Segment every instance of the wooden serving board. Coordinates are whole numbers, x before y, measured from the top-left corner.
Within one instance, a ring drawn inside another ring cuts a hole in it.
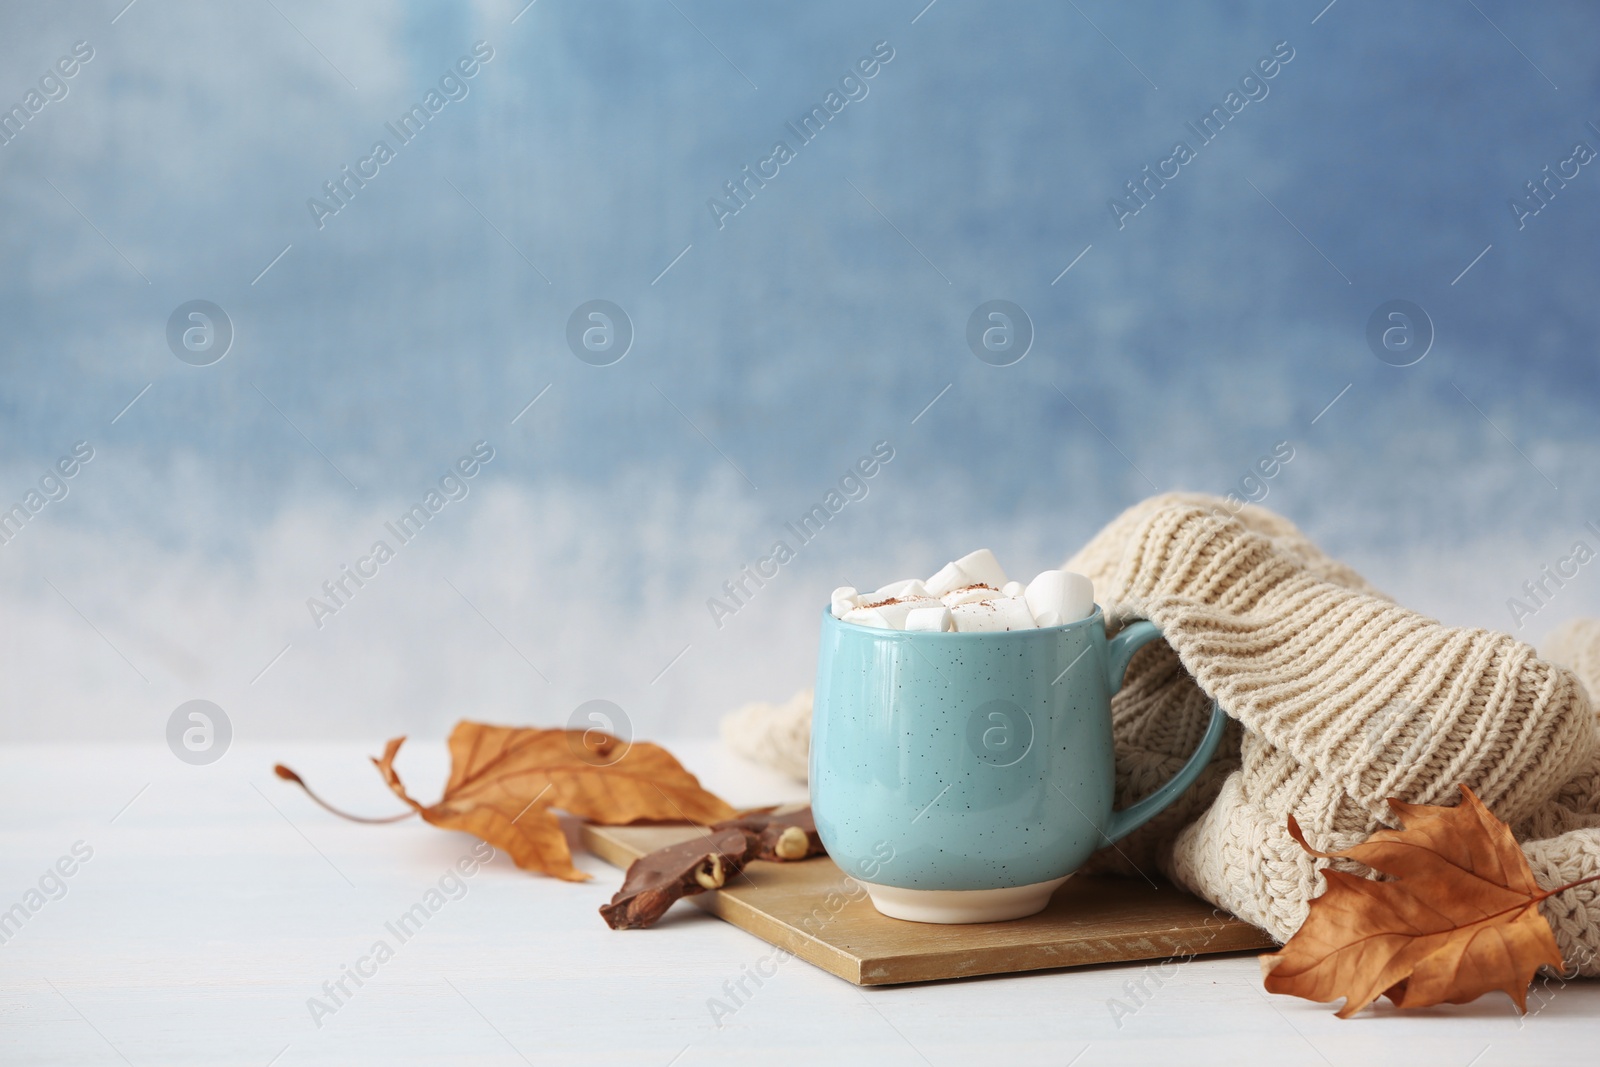
[[[888,918],[876,911],[862,889],[825,856],[794,863],[753,862],[725,888],[688,898],[695,905],[856,985],[871,986],[1268,948],[1276,945],[1265,933],[1166,883],[1086,876],[1071,879],[1056,892],[1046,910],[1030,918],[989,924],[933,925]],[[582,830],[585,847],[604,860],[622,869],[646,853],[702,834],[689,825],[606,827],[584,824]]]

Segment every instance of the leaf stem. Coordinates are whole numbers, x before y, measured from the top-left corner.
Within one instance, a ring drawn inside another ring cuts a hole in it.
[[[1600,873],[1583,879],[1578,880],[1556,888],[1544,891],[1534,900],[1541,901],[1555,895],[1576,887],[1600,881]]]
[[[342,818],[355,822],[369,824],[378,824],[398,822],[417,814],[414,810],[387,817],[367,817],[351,814],[333,806],[316,794],[304,780],[295,772],[281,764],[275,764],[274,773],[281,778],[299,785],[314,802],[328,811]]]

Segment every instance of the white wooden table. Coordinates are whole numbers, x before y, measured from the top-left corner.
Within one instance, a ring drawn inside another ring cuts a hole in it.
[[[1348,1022],[1326,1007],[1262,994],[1256,961],[1248,956],[863,990],[792,959],[735,1003],[727,989],[770,953],[767,944],[683,904],[654,930],[613,933],[595,913],[620,882],[620,873],[586,854],[577,860],[596,880],[580,886],[522,873],[500,857],[465,880],[403,944],[386,929],[473,848],[473,839],[412,822],[370,828],[329,817],[269,770],[276,759],[290,764],[334,801],[373,814],[398,810],[365,757],[380,747],[284,745],[234,748],[211,767],[183,765],[164,748],[21,747],[0,752],[0,909],[39,904],[26,918],[0,919],[0,1063],[85,1065],[530,1064],[935,1064],[1165,1064],[1494,1065],[1593,1062],[1600,1043],[1600,982],[1552,986],[1530,1002],[1538,1012],[1519,1021],[1504,996],[1403,1016],[1385,1006]],[[802,790],[724,755],[713,741],[669,744],[709,786],[740,804],[795,799]],[[446,772],[442,746],[411,743],[399,762],[414,795],[431,800]],[[344,972],[382,938],[397,947],[358,987]],[[307,1001],[343,977],[348,996],[315,1023]],[[735,1010],[714,1021],[712,999]]]

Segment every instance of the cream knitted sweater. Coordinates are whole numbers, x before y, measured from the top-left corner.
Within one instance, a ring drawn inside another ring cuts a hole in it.
[[[1516,831],[1538,881],[1546,888],[1600,872],[1600,725],[1579,677],[1504,633],[1449,627],[1393,604],[1346,567],[1325,556],[1290,523],[1267,510],[1248,506],[1233,518],[1218,497],[1173,494],[1149,499],[1119,516],[1065,566],[1089,576],[1113,625],[1140,616],[1159,623],[1167,639],[1137,654],[1113,708],[1120,807],[1170,777],[1198,742],[1214,697],[1237,723],[1200,783],[1162,816],[1097,859],[1106,869],[1158,866],[1177,882],[1284,940],[1299,927],[1319,890],[1321,866],[1286,834],[1287,815],[1294,814],[1312,843],[1326,852],[1353,845],[1390,820],[1387,797],[1418,803],[1453,803],[1463,782]],[[1570,969],[1600,975],[1600,885],[1590,884],[1549,899],[1544,906]],[[1562,630],[1550,647],[1600,693],[1600,623],[1586,622]]]
[[[1600,727],[1589,694],[1600,700],[1600,620],[1568,624],[1547,643],[1548,661],[1508,634],[1447,626],[1396,605],[1347,567],[1326,556],[1283,517],[1250,505],[1231,517],[1221,497],[1168,493],[1123,512],[1064,566],[1090,577],[1112,628],[1139,616],[1158,622],[1167,638],[1138,652],[1113,703],[1118,808],[1128,805],[1170,778],[1199,743],[1215,697],[1233,719],[1212,763],[1193,787],[1151,823],[1090,861],[1100,869],[1130,873],[1158,868],[1195,893],[1285,940],[1302,924],[1328,862],[1311,857],[1286,834],[1287,816],[1293,813],[1314,845],[1326,852],[1346,848],[1392,820],[1386,798],[1453,805],[1464,782],[1518,835],[1539,885],[1553,887],[1600,872]],[[733,747],[803,778],[811,695],[804,693],[783,707],[753,706],[725,719],[724,736]],[[1542,904],[1570,970],[1600,976],[1600,882],[1568,891]],[[1371,873],[1347,861],[1335,861],[1355,873]]]

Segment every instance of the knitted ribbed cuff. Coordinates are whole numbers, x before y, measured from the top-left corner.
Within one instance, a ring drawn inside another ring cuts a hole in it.
[[[1174,506],[1151,513],[1131,534],[1114,583],[1125,591],[1118,610],[1155,620],[1196,682],[1256,736],[1322,775],[1376,820],[1387,816],[1387,797],[1397,796],[1415,803],[1452,803],[1457,785],[1465,782],[1500,817],[1515,824],[1529,817],[1588,761],[1596,748],[1596,730],[1586,693],[1571,672],[1537,658],[1532,648],[1507,635],[1487,630],[1449,627],[1380,598],[1320,580],[1235,519],[1222,519],[1196,506]],[[1331,813],[1297,812],[1308,831],[1319,823],[1332,830]]]

